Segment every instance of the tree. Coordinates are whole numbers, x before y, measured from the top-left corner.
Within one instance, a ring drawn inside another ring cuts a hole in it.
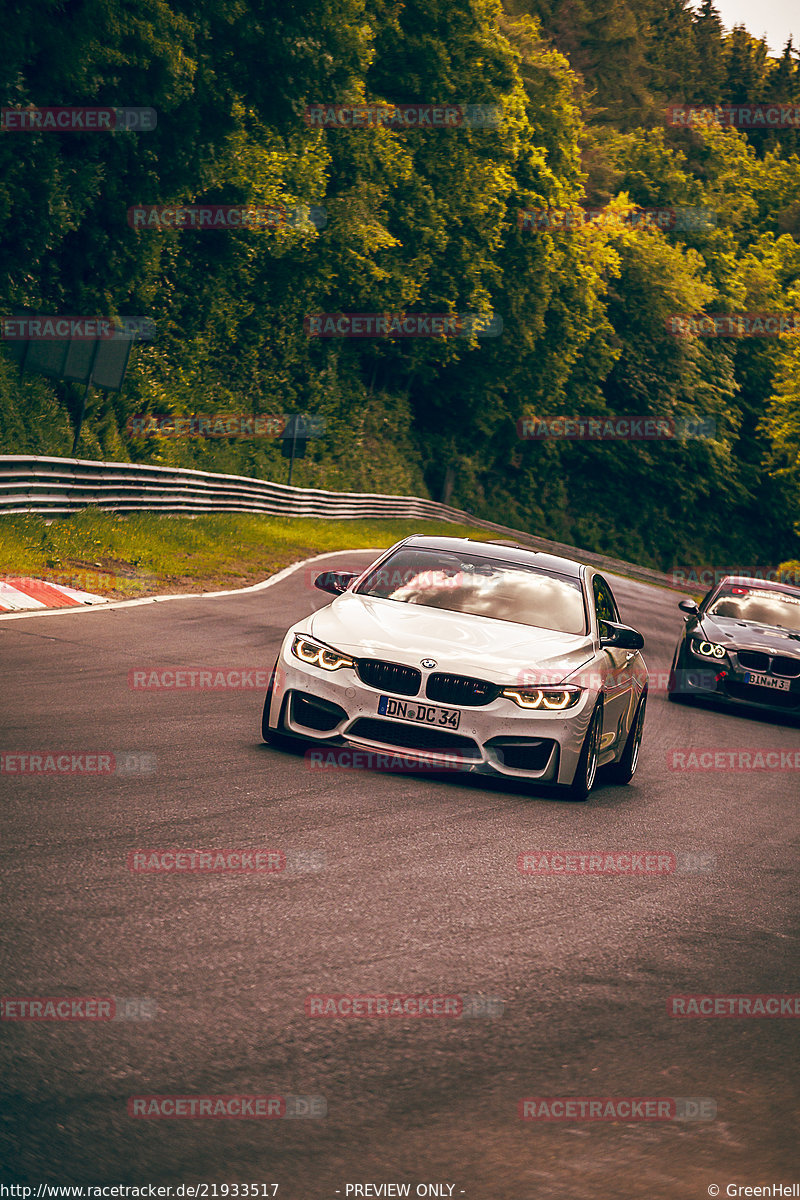
[[[725,72],[723,37],[723,27],[718,11],[711,0],[703,0],[694,21],[694,29],[697,60],[697,72],[693,92],[687,99],[700,104],[719,104],[724,96]]]

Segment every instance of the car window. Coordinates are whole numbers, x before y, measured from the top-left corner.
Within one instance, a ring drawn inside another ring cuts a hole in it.
[[[800,594],[795,595],[749,585],[724,584],[708,609],[708,615],[731,618],[800,633]]]
[[[465,554],[429,548],[403,547],[372,571],[355,590],[358,594],[399,602],[458,612],[576,635],[586,633],[586,619],[580,579],[545,570],[538,570],[487,555]]]
[[[593,590],[598,622],[603,621],[619,622],[619,614],[609,586],[601,576],[595,576],[593,580]]]

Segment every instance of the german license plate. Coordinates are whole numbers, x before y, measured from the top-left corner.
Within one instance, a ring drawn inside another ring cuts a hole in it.
[[[380,696],[378,706],[378,714],[395,719],[437,728],[458,729],[461,715],[459,711],[416,701],[409,701],[387,696]]]
[[[779,679],[762,673],[756,673],[750,672],[745,675],[745,683],[783,691],[790,691],[790,680]]]

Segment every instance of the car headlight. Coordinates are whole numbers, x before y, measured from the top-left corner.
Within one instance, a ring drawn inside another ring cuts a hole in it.
[[[291,652],[304,663],[317,666],[329,671],[334,671],[344,667],[355,668],[355,661],[349,656],[332,649],[318,645],[301,635],[295,634]]]
[[[694,638],[692,641],[691,648],[694,654],[704,658],[721,659],[725,657],[726,651],[723,646],[707,641]]]
[[[522,708],[555,711],[562,711],[576,705],[582,694],[583,689],[573,686],[569,686],[561,688],[506,688],[500,693],[504,697],[510,699]]]

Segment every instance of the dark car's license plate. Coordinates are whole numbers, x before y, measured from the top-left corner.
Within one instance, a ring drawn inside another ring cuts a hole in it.
[[[748,672],[745,676],[745,683],[783,691],[789,691],[791,686],[789,679],[780,679],[761,673]]]
[[[399,699],[387,696],[380,696],[378,706],[378,715],[438,728],[458,729],[461,712],[440,706]]]

